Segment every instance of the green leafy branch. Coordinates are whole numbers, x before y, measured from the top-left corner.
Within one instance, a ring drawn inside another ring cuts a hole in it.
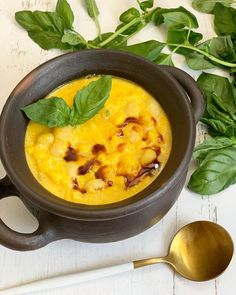
[[[220,66],[232,69],[236,67],[236,61],[233,41],[229,42],[230,36],[214,38],[203,43],[198,43],[202,38],[202,34],[192,31],[198,27],[198,23],[196,17],[186,9],[182,7],[167,9],[158,7],[153,9],[153,1],[137,1],[140,8],[139,10],[133,6],[121,14],[120,18],[120,23],[114,32],[102,33],[98,19],[99,15],[99,10],[96,4],[95,0],[85,0],[85,2],[89,16],[94,20],[98,30],[98,36],[93,40],[87,40],[73,29],[74,16],[71,8],[66,0],[58,0],[55,12],[29,11],[22,11],[15,13],[16,20],[23,28],[27,30],[30,37],[44,49],[58,48],[64,50],[81,50],[87,48],[113,48],[140,54],[148,58],[157,63],[162,64],[174,65],[172,59],[173,54],[177,53],[184,55],[190,68],[197,70],[211,68],[216,66]],[[145,47],[146,42],[128,46],[127,41],[151,22],[155,25],[165,24],[167,28],[167,42],[163,43],[153,40],[148,41],[148,44],[152,43],[152,47],[156,45],[159,49],[161,44],[162,49],[161,51],[157,50],[158,54],[154,57]],[[161,52],[167,45],[172,52],[169,54]],[[229,60],[225,60],[225,55],[230,55]],[[224,38],[228,40],[226,48]],[[222,48],[218,51],[217,47]]]

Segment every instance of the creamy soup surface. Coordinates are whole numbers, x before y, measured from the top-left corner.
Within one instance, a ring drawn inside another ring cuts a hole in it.
[[[59,197],[71,202],[92,205],[108,204],[120,201],[135,195],[149,185],[158,175],[164,167],[170,154],[172,142],[171,129],[167,116],[158,102],[146,91],[141,87],[134,83],[124,79],[112,77],[112,90],[104,108],[96,115],[84,124],[73,127],[69,126],[62,128],[50,128],[31,121],[28,125],[25,138],[25,145],[26,157],[30,170],[39,183],[49,191]],[[73,105],[75,93],[99,77],[91,77],[73,81],[56,89],[48,97],[57,96],[63,98],[69,106]]]

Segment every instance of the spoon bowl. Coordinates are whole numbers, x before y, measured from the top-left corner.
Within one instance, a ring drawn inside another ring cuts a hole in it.
[[[197,221],[189,224],[182,228],[175,236],[171,244],[169,254],[167,258],[169,262],[180,275],[190,280],[199,281],[203,281],[210,280],[220,275],[227,267],[232,259],[234,247],[231,237],[225,229],[217,224],[206,221]]]
[[[157,263],[162,262],[170,264],[175,270],[179,274],[187,279],[195,281],[205,281],[213,279],[220,275],[228,266],[232,258],[234,250],[233,242],[228,232],[221,226],[215,223],[207,221],[196,221],[185,226],[179,230],[173,239],[170,246],[168,256],[161,258],[155,258],[136,261],[134,263],[135,268]]]

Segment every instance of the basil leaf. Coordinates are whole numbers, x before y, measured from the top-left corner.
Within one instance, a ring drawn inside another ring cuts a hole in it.
[[[213,138],[210,138],[206,140],[201,144],[196,147],[193,154],[193,158],[199,160],[200,162],[203,161],[206,156],[213,150],[220,150],[226,147],[235,146],[236,146],[236,139],[233,140],[233,139],[225,137],[217,137]]]
[[[64,31],[64,26],[61,17],[55,12],[51,12],[33,11],[35,12],[28,11],[24,10],[26,11],[22,11],[16,12],[15,17],[16,15],[16,20],[22,27],[28,31],[36,31],[51,30],[51,31],[63,33]]]
[[[215,67],[215,65],[209,61],[202,55],[198,53],[194,52],[195,53],[192,53],[187,56],[186,57],[186,62],[189,67],[190,68],[194,70],[203,70],[210,69]]]
[[[29,119],[40,124],[46,125],[50,128],[59,127],[63,127],[69,124],[70,112],[70,108],[62,98],[54,97],[50,97],[52,98],[38,100],[38,101],[22,108],[21,109],[26,115]]]
[[[64,25],[65,28],[67,29],[71,29],[73,28],[74,16],[73,12],[70,6],[66,0],[58,0],[56,7],[56,11],[61,18],[62,18]]]
[[[118,49],[129,52],[145,57],[151,61],[155,61],[158,57],[165,46],[165,44],[154,40],[151,40],[149,41],[137,44],[124,47],[119,47]]]
[[[152,19],[157,26],[163,23],[164,23],[164,17],[163,15],[168,13],[175,12],[181,12],[188,16],[191,20],[191,24],[194,24],[193,28],[197,28],[198,26],[198,22],[195,16],[190,12],[186,9],[184,7],[180,6],[181,7],[173,8],[169,8],[171,9],[165,8],[157,8],[152,15]]]
[[[98,17],[100,13],[99,11],[95,0],[85,0],[85,1],[87,8],[88,13],[91,18],[93,18],[94,21],[97,28],[98,34],[99,39],[101,40],[101,29],[99,19]]]
[[[197,193],[204,195],[209,195],[217,193],[228,187],[236,182],[236,147],[227,147],[219,150],[215,150],[211,151],[201,163],[199,168],[194,172],[190,179],[188,186],[191,190]]]
[[[213,94],[207,96],[207,102],[206,109],[209,116],[214,119],[218,119],[227,124],[232,125],[236,124],[236,121],[228,114],[226,110],[227,106],[224,106],[224,104],[223,100],[222,100],[213,93]],[[220,104],[220,108],[219,106]]]
[[[236,136],[236,98],[234,88],[227,78],[211,74],[203,73],[198,77],[197,83],[199,87],[203,93],[206,100],[206,110],[204,115],[201,121],[209,126],[211,134],[217,135],[221,135],[230,137],[232,136]]]
[[[86,42],[84,38],[79,34],[72,31],[65,31],[65,32],[61,40],[63,43],[67,43],[72,46],[77,46],[78,49],[78,44],[80,48],[82,48],[86,46]]]
[[[197,46],[199,48],[218,58],[228,62],[235,63],[236,61],[236,53],[234,47],[233,40],[232,42],[231,36],[221,36],[219,37],[215,37],[209,40],[208,40]]]
[[[235,2],[234,0],[193,0],[192,4],[193,8],[199,11],[207,13],[213,13],[214,8],[216,4],[217,3],[221,3],[223,5],[228,7],[229,6]]]
[[[129,36],[133,34],[138,31],[139,31],[140,28],[144,27],[144,25],[141,21],[137,23],[136,24],[131,26],[124,31],[123,30],[122,35]],[[126,25],[125,23],[122,23],[118,25],[116,29],[116,32]]]
[[[126,46],[127,44],[127,40],[124,36],[119,35],[111,41],[102,48],[116,48],[122,45],[122,46]],[[107,33],[101,34],[101,36],[94,39],[94,40],[88,42],[94,45],[97,45],[102,42],[106,40],[115,33],[109,32]]]
[[[214,135],[212,136],[217,136],[221,135],[229,137],[236,137],[236,125],[229,125],[218,119],[207,118],[205,117],[201,119],[202,122],[206,124],[210,127],[210,134]]]
[[[138,1],[139,5],[142,11],[143,9],[144,13],[146,10],[153,7],[154,1],[152,0],[149,0],[145,1],[141,1],[143,2]]]
[[[158,59],[154,60],[155,63],[161,65],[175,66],[172,60],[172,54],[168,54],[162,53],[156,58]]]
[[[27,11],[20,11],[15,13],[15,17],[16,21],[25,29],[27,30],[29,37],[41,47],[41,48],[46,49],[56,48],[63,49],[68,49],[72,47],[68,44],[64,44],[61,40],[64,34],[64,30],[65,28],[62,20],[60,16],[55,12],[49,12],[33,11],[35,12]]]
[[[70,120],[70,124],[73,126],[79,124],[81,124],[87,121],[98,113],[103,107],[110,94],[112,84],[112,80],[111,76],[103,76],[97,80],[90,83],[76,94],[73,107],[71,114]]]
[[[218,2],[215,6],[214,11],[214,17],[215,15],[214,22],[215,30],[218,36],[219,35],[231,35],[235,40],[236,36],[236,9],[227,7],[219,3]]]
[[[190,31],[186,29],[172,30],[169,29],[167,35],[167,43],[178,44],[183,44],[187,42],[192,45],[194,45],[199,42],[202,38],[203,37],[202,34],[192,31],[188,32]],[[178,48],[176,51],[176,47],[170,46],[170,49],[173,50],[178,53],[184,55],[189,55],[192,51],[192,50],[184,48]]]
[[[72,48],[69,44],[65,43],[62,42],[61,39],[63,35],[58,35],[60,34],[49,31],[38,32],[34,31],[29,31],[31,32],[28,32],[29,37],[41,47],[41,48],[46,50],[55,48],[63,50],[73,49]]]
[[[93,18],[97,17],[99,15],[99,11],[95,0],[85,0],[86,5],[87,9],[87,11],[90,17]]]
[[[233,89],[232,85],[227,78],[212,74],[206,73],[202,73],[199,77],[197,81],[197,83],[201,90],[205,96],[209,93],[213,93],[222,100],[222,102],[225,108],[226,109],[231,113],[235,113],[236,111],[236,102],[234,96]]]
[[[186,13],[184,12],[169,12],[163,14],[164,20],[164,22],[169,28],[174,29],[178,29],[186,27],[191,28],[198,28],[198,24]]]
[[[119,18],[121,22],[125,23],[125,24],[130,22],[134,19],[140,16],[140,12],[135,8],[131,8],[121,14],[120,18]]]

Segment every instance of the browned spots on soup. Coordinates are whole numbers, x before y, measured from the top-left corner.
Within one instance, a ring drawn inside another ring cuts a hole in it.
[[[131,123],[140,124],[140,120],[138,118],[134,117],[127,117],[124,122],[120,125],[117,127],[122,128],[123,128],[127,126],[127,125]]]
[[[99,168],[95,173],[95,177],[98,179],[106,180],[105,174],[105,170],[106,166],[103,166]]]
[[[150,176],[155,174],[153,173],[158,169],[160,168],[160,164],[159,162],[155,162],[141,168],[136,176],[124,176],[125,178],[125,184],[126,188],[129,188],[134,186],[138,184],[145,176],[150,175]]]
[[[83,165],[78,168],[78,173],[79,175],[83,175],[87,174],[94,165],[95,164],[100,164],[100,162],[99,161],[95,159],[90,159],[92,160],[89,160]]]
[[[120,129],[117,134],[118,137],[123,137],[124,135],[123,131],[124,130]]]
[[[100,144],[95,144],[92,149],[92,153],[95,155],[97,155],[102,152],[106,152],[106,149],[104,145]]]
[[[87,191],[79,186],[77,178],[74,178],[72,179],[73,183],[73,189],[82,193],[83,194],[85,194]]]
[[[65,154],[64,159],[64,160],[68,162],[73,161],[77,161],[78,159],[77,151],[73,148],[74,147],[69,146],[68,147]]]

